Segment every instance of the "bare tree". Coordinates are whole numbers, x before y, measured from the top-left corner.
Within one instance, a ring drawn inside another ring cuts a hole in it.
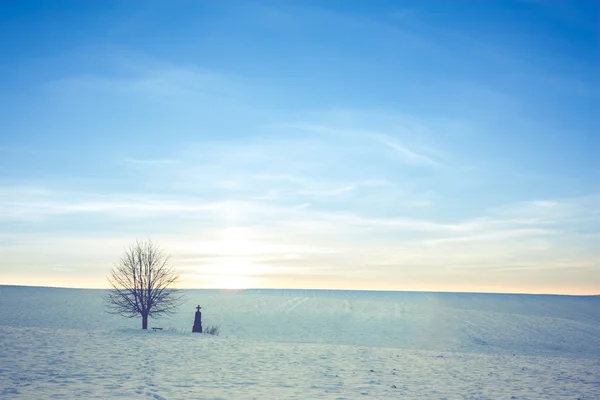
[[[181,292],[172,286],[179,281],[179,275],[169,264],[169,256],[164,254],[157,244],[149,240],[143,241],[137,241],[129,246],[122,257],[115,263],[108,277],[110,288],[105,297],[108,308],[108,313],[121,315],[128,318],[132,318],[142,315],[142,329],[148,329],[148,318],[163,314],[170,314],[174,312],[181,302]]]

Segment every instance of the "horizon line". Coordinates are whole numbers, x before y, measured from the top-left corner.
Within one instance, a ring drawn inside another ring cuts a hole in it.
[[[179,290],[216,290],[232,292],[246,291],[269,290],[309,291],[333,291],[340,292],[344,291],[351,292],[377,292],[400,293],[417,293],[446,294],[485,294],[508,295],[526,295],[549,296],[589,297],[600,297],[600,294],[576,294],[554,293],[537,293],[515,292],[498,292],[466,291],[446,291],[442,290],[438,291],[428,290],[400,290],[378,289],[350,289],[328,288],[276,288],[272,287],[266,288],[232,288],[214,287],[212,288],[175,288]],[[68,287],[66,286],[51,286],[35,285],[13,284],[0,284],[0,287],[34,288],[76,290],[108,290],[111,288]]]

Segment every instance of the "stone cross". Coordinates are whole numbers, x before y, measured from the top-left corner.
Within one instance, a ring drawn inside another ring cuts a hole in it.
[[[198,305],[196,308],[194,323],[193,327],[192,332],[202,333],[202,326],[201,317],[201,313],[200,311],[201,307]]]

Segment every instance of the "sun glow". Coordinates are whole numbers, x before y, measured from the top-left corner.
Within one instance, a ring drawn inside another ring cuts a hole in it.
[[[215,288],[224,289],[246,289],[256,287],[256,284],[260,279],[248,276],[238,275],[214,275],[209,278],[212,282],[211,287]]]
[[[261,280],[260,275],[268,272],[269,268],[258,264],[262,256],[269,251],[267,244],[251,239],[250,234],[246,229],[231,227],[222,230],[217,240],[209,243],[210,252],[215,256],[201,259],[202,265],[189,266],[190,273],[186,275],[186,280],[190,278],[202,287],[229,289],[240,289],[256,287]]]
[[[206,284],[213,288],[234,289],[238,289],[249,288],[255,285],[260,279],[258,276],[264,271],[264,267],[254,265],[251,259],[243,257],[225,257],[227,258],[216,259],[213,264],[198,268],[199,275],[205,274],[204,280]]]
[[[242,266],[240,265],[227,264],[223,265],[215,264],[214,265],[199,267],[192,267],[190,272],[182,275],[185,281],[191,284],[195,287],[227,289],[244,289],[253,287],[257,287],[258,283],[262,280],[259,276],[258,270],[254,270],[247,265]]]
[[[220,234],[219,240],[215,241],[211,243],[212,250],[218,254],[225,256],[232,257],[255,256],[260,255],[277,250],[277,247],[256,239],[252,237],[251,232],[243,228],[231,227],[223,230]]]
[[[246,230],[238,228],[227,228],[222,231],[220,239],[215,245],[215,250],[222,256],[213,265],[209,267],[211,274],[210,280],[212,281],[211,286],[219,288],[232,289],[239,289],[253,287],[260,279],[256,276],[264,272],[264,267],[255,264],[256,258],[266,250],[264,244],[250,239],[250,235]]]

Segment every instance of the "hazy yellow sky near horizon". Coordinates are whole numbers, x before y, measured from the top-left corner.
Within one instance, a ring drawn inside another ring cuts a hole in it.
[[[587,284],[551,284],[529,283],[525,282],[517,284],[513,281],[496,282],[479,279],[468,282],[462,282],[455,280],[437,280],[415,282],[398,279],[387,281],[379,281],[367,278],[358,280],[357,279],[319,275],[282,274],[271,276],[267,275],[219,273],[215,271],[210,273],[183,273],[181,282],[175,286],[182,289],[305,289],[397,291],[502,293],[577,295],[599,295],[600,291],[596,283],[592,281]],[[0,274],[0,285],[35,286],[92,289],[108,289],[106,274],[74,275],[68,271],[55,271],[49,274],[39,274],[32,276],[16,273]]]
[[[447,223],[402,218],[372,219],[337,213],[315,213],[304,207],[293,211],[267,208],[252,209],[249,205],[213,205],[207,215],[219,224],[185,220],[194,214],[186,204],[176,204],[183,211],[174,218],[155,220],[154,211],[160,216],[165,211],[158,205],[149,213],[143,214],[155,229],[158,225],[166,233],[157,242],[166,253],[171,255],[171,263],[181,274],[180,287],[237,289],[244,288],[274,288],[518,293],[534,293],[586,295],[599,293],[597,259],[590,237],[581,241],[570,241],[545,228],[547,218],[554,218],[557,213],[571,210],[568,205],[520,204],[490,217]],[[106,275],[131,241],[130,236],[145,237],[141,233],[111,235],[103,234],[32,236],[28,240],[0,243],[3,267],[0,271],[0,284],[95,288],[107,287]],[[259,224],[242,224],[244,213],[269,216]],[[134,201],[127,207],[136,208]]]
[[[440,292],[473,293],[537,294],[586,296],[600,295],[597,285],[591,284],[587,287],[551,286],[542,287],[538,286],[534,287],[507,285],[486,285],[482,286],[462,285],[435,285],[431,286],[419,285],[413,287],[393,284],[365,285],[358,283],[345,285],[335,281],[331,282],[310,280],[290,281],[283,280],[275,281],[274,285],[261,285],[259,280],[249,279],[241,279],[242,284],[236,279],[231,280],[232,285],[228,285],[223,282],[229,281],[229,277],[216,276],[208,279],[216,283],[201,286],[185,285],[177,285],[181,289],[218,289],[227,290],[250,289],[294,289],[380,291]],[[26,279],[18,275],[3,277],[0,285],[15,286],[25,286],[48,287],[83,289],[108,289],[107,284],[100,279],[93,279],[85,281],[67,279],[59,281],[54,277],[41,277]]]

